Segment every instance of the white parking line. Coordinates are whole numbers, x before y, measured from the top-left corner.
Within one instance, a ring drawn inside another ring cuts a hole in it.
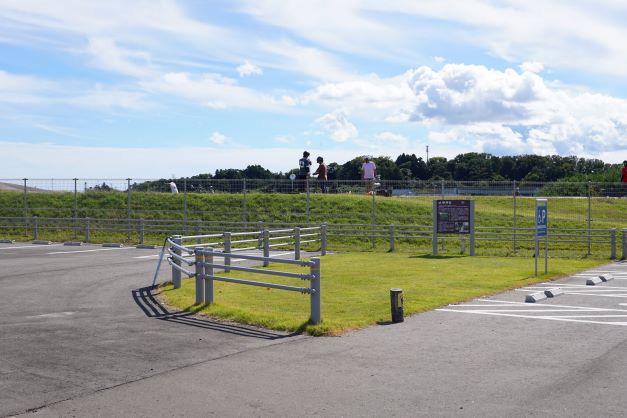
[[[134,247],[115,247],[113,248],[104,248],[85,250],[66,251],[52,252],[46,254],[49,255],[68,254],[75,253],[80,253],[93,252],[104,251],[121,250],[134,249]]]
[[[4,250],[23,249],[39,249],[46,248],[54,246],[60,246],[64,244],[58,244],[40,245],[34,244],[32,245],[27,246],[9,247],[0,247],[0,250]]]

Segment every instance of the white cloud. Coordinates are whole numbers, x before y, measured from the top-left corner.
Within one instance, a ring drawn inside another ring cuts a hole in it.
[[[544,66],[542,63],[536,62],[525,62],[518,67],[524,72],[540,73],[544,70]]]
[[[146,52],[142,52],[134,51],[119,47],[114,40],[106,38],[93,38],[89,40],[86,50],[92,57],[92,63],[95,67],[135,77],[143,77],[152,73],[149,69],[150,59],[150,54]]]
[[[290,144],[293,142],[293,138],[291,136],[285,135],[278,135],[280,136],[276,136],[272,139],[276,142],[284,144]]]
[[[319,124],[329,133],[332,140],[338,142],[344,142],[358,136],[358,130],[352,123],[348,121],[344,113],[340,112],[329,113],[315,120]]]
[[[292,105],[283,97],[276,98],[238,85],[236,80],[212,73],[199,75],[194,75],[187,72],[170,72],[157,79],[143,82],[141,86],[150,91],[157,91],[185,98],[212,109],[241,108],[275,111],[283,111]]]
[[[552,82],[548,83],[539,75],[529,71],[520,73],[512,69],[501,71],[477,65],[448,64],[438,70],[423,66],[396,77],[385,79],[371,77],[348,82],[326,83],[304,95],[303,103],[316,103],[342,110],[331,112],[318,120],[332,135],[333,140],[346,140],[357,135],[353,124],[347,125],[344,114],[347,110],[355,117],[365,112],[376,119],[399,123],[414,122],[429,130],[429,141],[457,144],[460,152],[482,150],[499,154],[520,153],[596,155],[611,149],[619,149],[627,136],[627,100],[589,92],[584,89],[566,87]],[[539,70],[539,65],[529,65]]]
[[[241,77],[245,77],[253,75],[259,75],[263,74],[263,72],[261,68],[253,64],[248,61],[245,61],[245,63],[237,67],[237,70],[240,76]]]
[[[209,139],[213,144],[220,145],[224,145],[227,141],[227,137],[219,132],[215,131],[217,132],[213,132],[210,136]]]
[[[391,132],[381,132],[375,135],[375,139],[381,144],[385,146],[393,146],[396,148],[401,148],[406,147],[410,144],[408,138],[402,135]]]
[[[435,56],[434,59],[435,62],[440,63],[440,64],[445,62],[446,60],[446,58],[439,56]]]

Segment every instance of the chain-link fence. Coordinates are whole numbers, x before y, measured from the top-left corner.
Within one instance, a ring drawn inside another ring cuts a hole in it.
[[[484,234],[478,246],[485,253],[516,253],[528,250],[534,245],[528,234],[534,228],[535,198],[547,198],[549,202],[549,228],[564,241],[555,247],[567,252],[575,247],[585,255],[594,254],[598,246],[609,246],[612,230],[627,228],[627,185],[619,183],[460,182],[452,181],[328,181],[323,183],[313,179],[305,182],[286,179],[177,179],[177,193],[172,193],[170,180],[135,179],[0,179],[0,234],[27,238],[32,237],[34,223],[38,222],[38,235],[46,234],[55,238],[54,230],[62,238],[84,238],[84,230],[90,230],[90,240],[112,238],[136,241],[174,233],[193,233],[199,226],[207,234],[212,224],[239,223],[253,227],[259,222],[278,227],[325,223],[329,225],[330,238],[338,247],[360,245],[369,248],[386,248],[389,228],[394,227],[399,231],[428,231],[432,223],[431,207],[434,199],[471,199],[475,201],[477,231]],[[403,248],[403,242],[412,247],[429,247],[428,238],[421,233],[404,232],[396,242],[396,249]],[[462,240],[458,237],[451,237],[455,249],[460,248]]]

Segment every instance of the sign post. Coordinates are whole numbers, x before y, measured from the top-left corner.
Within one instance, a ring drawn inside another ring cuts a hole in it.
[[[433,248],[433,255],[436,256],[438,249],[437,240],[439,234],[453,234],[470,235],[470,255],[475,256],[475,219],[474,214],[475,202],[471,200],[433,200],[433,236],[432,240]]]
[[[544,239],[545,274],[548,274],[548,199],[536,199],[535,214],[536,229],[535,238],[535,251],[534,255],[535,263],[535,275],[538,276],[539,240],[543,237]]]

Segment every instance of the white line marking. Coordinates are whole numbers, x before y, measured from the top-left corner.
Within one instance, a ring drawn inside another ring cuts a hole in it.
[[[555,305],[551,304],[550,306],[555,307],[564,308],[583,309],[593,311],[625,311],[624,309],[606,308],[587,307],[583,306],[559,305]],[[499,300],[485,300],[481,299],[480,301],[499,303],[520,305],[530,307],[529,303],[522,302],[518,302]],[[548,305],[539,304],[535,305],[536,304],[530,306],[534,306],[545,307]],[[458,306],[463,306],[462,304]]]
[[[64,244],[60,244],[40,245],[34,244],[32,245],[27,246],[9,247],[1,247],[0,250],[4,250],[23,249],[27,248],[34,249],[32,248],[39,249],[55,246],[60,246]]]
[[[138,256],[132,258],[139,259],[151,258],[155,258],[159,257],[159,254],[154,254],[156,255],[152,255]]]
[[[473,314],[484,315],[499,316],[520,318],[529,319],[543,319],[556,321],[598,324],[608,325],[627,326],[627,322],[614,322],[596,321],[580,320],[576,319],[546,316],[518,315],[479,311],[463,311],[448,309],[436,309],[440,311]]]
[[[121,250],[134,249],[134,247],[118,247],[120,248],[114,247],[116,248],[103,248],[87,250],[64,251],[46,253],[49,255],[65,254],[93,252],[104,251]]]

